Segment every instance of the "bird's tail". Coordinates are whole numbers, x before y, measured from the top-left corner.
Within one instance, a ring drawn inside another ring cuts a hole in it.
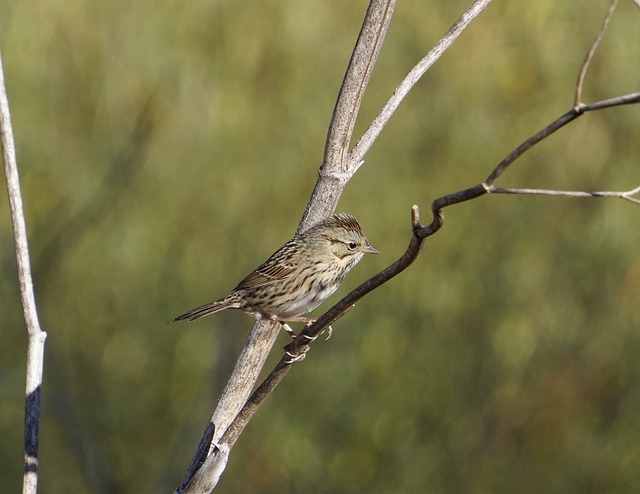
[[[169,322],[172,322],[184,320],[191,322],[216,312],[229,308],[239,308],[240,306],[239,302],[235,296],[232,295],[195,308],[177,317]]]

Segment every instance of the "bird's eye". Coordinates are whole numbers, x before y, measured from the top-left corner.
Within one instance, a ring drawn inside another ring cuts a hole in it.
[[[349,242],[347,245],[350,251],[351,250],[355,250],[357,246],[356,242]]]

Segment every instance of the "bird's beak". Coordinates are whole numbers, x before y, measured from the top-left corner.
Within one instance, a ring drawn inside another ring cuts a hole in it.
[[[370,244],[367,244],[365,248],[363,250],[364,253],[369,254],[379,254],[379,251],[374,247]]]

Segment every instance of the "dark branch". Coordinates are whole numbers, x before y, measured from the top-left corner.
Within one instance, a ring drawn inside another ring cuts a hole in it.
[[[446,207],[468,201],[489,193],[544,193],[540,191],[532,192],[528,189],[499,189],[494,186],[495,182],[513,162],[538,143],[568,123],[587,112],[627,104],[640,102],[640,92],[573,108],[521,144],[498,164],[485,182],[435,199],[431,207],[433,215],[431,223],[425,226],[421,225],[418,206],[412,207],[412,235],[406,251],[392,264],[356,288],[328,310],[312,324],[304,328],[294,341],[285,347],[286,353],[271,373],[255,391],[222,437],[221,442],[233,445],[261,404],[282,380],[295,362],[303,359],[311,343],[325,330],[350,310],[356,302],[369,293],[407,269],[418,257],[425,239],[439,231],[443,224],[444,217],[442,210]],[[547,195],[557,195],[603,197],[621,197],[632,202],[640,203],[630,196],[639,192],[637,188],[630,191],[617,193],[613,192],[555,193],[547,190]]]
[[[425,239],[439,231],[443,224],[443,208],[473,199],[488,193],[545,193],[550,191],[534,191],[530,189],[497,189],[494,184],[510,165],[526,152],[547,137],[585,113],[591,111],[640,102],[640,92],[584,105],[578,100],[581,94],[584,76],[617,1],[614,0],[612,8],[581,69],[576,88],[576,100],[572,108],[518,146],[498,164],[484,182],[460,191],[445,195],[433,201],[431,208],[433,216],[431,223],[425,226],[420,223],[418,206],[412,208],[412,234],[407,249],[395,262],[356,288],[332,307],[312,324],[304,328],[294,341],[285,347],[286,353],[265,380],[254,392],[221,437],[220,442],[232,447],[259,407],[286,375],[294,363],[303,359],[311,344],[320,334],[351,309],[358,300],[407,269],[418,258]],[[342,168],[353,129],[353,124],[372,65],[365,64],[364,78],[360,80],[357,90],[349,95],[356,108],[351,108],[338,127],[332,128],[329,133],[322,173],[301,224],[302,229],[310,220],[310,210],[323,217],[327,207],[327,196],[332,206],[339,198],[342,188],[360,164],[354,164],[355,168],[347,170]],[[632,195],[638,193],[638,189],[622,193],[596,192],[583,194],[598,197],[619,197],[639,203]],[[380,37],[363,36],[364,27],[358,42],[365,38],[369,40],[369,48],[378,53]],[[324,198],[325,205],[318,209],[311,206],[321,200],[320,186],[323,182],[331,193]],[[334,119],[339,114],[341,105],[339,101],[334,112]],[[389,2],[389,18],[395,2]],[[384,19],[382,30],[386,30],[388,19]],[[355,51],[352,62],[357,59]],[[563,195],[559,192],[552,195]]]

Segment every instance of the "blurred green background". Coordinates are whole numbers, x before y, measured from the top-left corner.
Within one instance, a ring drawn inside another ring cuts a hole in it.
[[[365,1],[161,1],[1,0],[0,37],[18,151],[39,311],[47,339],[40,458],[40,493],[171,493],[181,478],[253,321],[241,312],[228,311],[192,324],[165,325],[174,315],[223,295],[293,234],[315,182],[334,100],[366,7]],[[235,448],[219,487],[222,492],[313,493],[627,493],[640,486],[640,208],[619,200],[491,196],[448,209],[444,229],[429,241],[414,267],[370,295],[334,327],[332,340],[317,342],[303,364],[297,365],[252,421]],[[339,295],[396,259],[408,243],[410,205],[421,204],[425,222],[432,199],[481,181],[507,152],[571,106],[577,70],[604,16],[608,2],[539,2],[495,2],[421,81],[394,117],[343,195],[339,209],[356,215],[381,255],[365,259],[346,280]],[[501,186],[627,190],[640,183],[640,106],[587,115],[531,151],[500,181]],[[7,199],[1,194],[0,484],[5,492],[20,491],[26,334],[17,289]],[[360,135],[399,81],[467,6],[467,1],[400,1],[365,100],[356,133]],[[622,3],[586,80],[586,102],[639,90],[640,12],[630,2]],[[282,335],[268,368],[272,367],[287,339]]]

